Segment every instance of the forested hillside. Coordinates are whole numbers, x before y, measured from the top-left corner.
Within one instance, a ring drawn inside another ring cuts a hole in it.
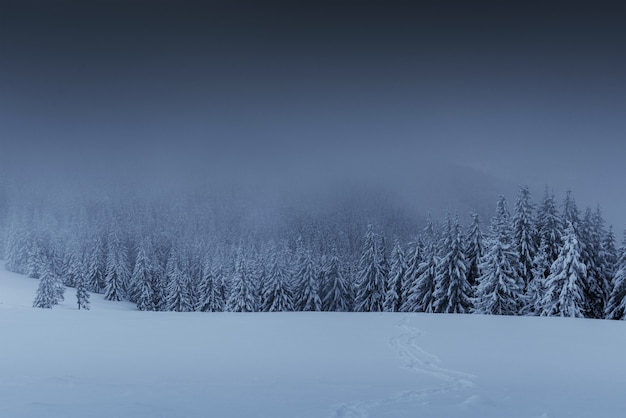
[[[600,208],[579,210],[570,191],[560,200],[547,191],[536,204],[527,187],[521,188],[511,210],[504,196],[495,203],[495,216],[487,223],[474,213],[470,225],[461,225],[458,214],[415,214],[415,223],[388,219],[395,215],[381,210],[377,225],[355,212],[327,213],[304,220],[293,213],[281,213],[281,226],[264,227],[262,222],[243,217],[219,201],[195,197],[169,201],[140,199],[75,199],[73,205],[5,199],[2,206],[2,253],[8,270],[40,279],[38,295],[33,295],[34,306],[50,308],[64,298],[62,284],[76,289],[77,307],[89,309],[89,292],[102,293],[107,300],[135,302],[139,310],[180,311],[384,311],[562,316],[624,319],[626,304],[626,258],[624,246],[617,250],[613,230],[605,225]],[[420,219],[427,219],[423,226],[407,232],[409,225],[418,225]]]

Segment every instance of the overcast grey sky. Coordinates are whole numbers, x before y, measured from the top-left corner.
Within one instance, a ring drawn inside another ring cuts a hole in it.
[[[580,205],[601,203],[610,222],[622,229],[626,221],[626,198],[624,193],[626,142],[626,7],[623,2],[586,1],[474,2],[438,1],[412,3],[234,2],[0,1],[0,163],[13,172],[26,166],[31,173],[61,172],[73,176],[109,175],[158,174],[158,179],[185,175],[225,180],[237,173],[245,180],[324,177],[325,182],[340,175],[380,177],[382,183],[419,183],[437,189],[437,179],[425,174],[434,163],[458,164],[475,169],[512,184],[530,184],[538,196],[546,183],[560,193],[572,187]]]

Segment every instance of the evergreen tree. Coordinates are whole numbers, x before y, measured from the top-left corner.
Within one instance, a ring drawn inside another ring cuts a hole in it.
[[[188,283],[189,279],[185,271],[184,267],[181,267],[180,255],[177,250],[174,250],[167,264],[166,272],[167,282],[166,296],[167,310],[169,311],[182,312],[188,312],[192,311],[192,302],[189,293]]]
[[[570,222],[566,230],[564,244],[558,258],[552,265],[550,270],[551,272],[546,281],[547,292],[544,298],[542,316],[584,317],[585,300],[584,297],[584,279],[586,276],[586,266],[581,262],[580,247],[573,224]]]
[[[83,256],[80,250],[79,243],[73,242],[69,249],[69,250],[64,258],[63,277],[63,282],[65,286],[72,287],[76,287],[79,280],[84,280],[85,272],[83,261]]]
[[[294,310],[294,304],[292,290],[288,272],[284,260],[284,252],[279,252],[275,251],[270,255],[271,263],[266,279],[266,283],[264,287],[263,302],[262,310],[268,312],[290,311]]]
[[[573,198],[571,190],[567,190],[565,198],[562,205],[562,215],[563,229],[565,229],[571,224],[576,234],[580,233],[579,232],[580,220],[580,214],[578,209],[574,198]]]
[[[407,301],[410,296],[411,291],[416,285],[419,275],[418,271],[421,263],[422,263],[425,255],[424,243],[419,236],[411,246],[408,258],[406,261],[406,267],[400,283],[399,304],[399,310],[404,312],[407,305]],[[433,236],[427,234],[426,239],[428,243],[432,242]],[[431,221],[429,217],[429,224]]]
[[[434,312],[434,296],[439,260],[434,244],[434,240],[427,240],[427,244],[424,250],[425,258],[419,265],[415,273],[417,277],[413,282],[413,286],[408,290],[406,298],[401,308],[402,312],[426,312],[430,313]]]
[[[483,235],[480,228],[480,220],[478,214],[472,212],[472,222],[467,234],[466,247],[466,253],[468,264],[468,270],[467,279],[472,289],[472,294],[476,293],[474,290],[478,283],[478,279],[481,275],[480,268],[480,264],[485,252]]]
[[[360,260],[355,305],[355,310],[361,312],[379,312],[383,311],[383,307],[385,294],[385,288],[386,274],[384,262],[384,254],[379,236],[375,233],[372,225],[369,225],[365,239],[362,255]]]
[[[538,210],[537,221],[537,227],[539,242],[544,241],[546,246],[546,250],[550,266],[558,258],[562,245],[562,220],[558,212],[554,196],[550,195],[546,187],[546,190],[543,201]]]
[[[35,300],[34,299],[33,307],[42,308],[51,308],[60,302],[59,281],[53,274],[48,263],[44,263],[40,271],[40,278]]]
[[[606,308],[606,317],[609,319],[614,319],[621,320],[626,319],[626,231],[625,231],[622,243],[618,253],[618,258],[615,267],[612,282],[612,289]]]
[[[467,277],[467,262],[465,257],[461,229],[457,215],[453,224],[448,214],[446,221],[446,225],[441,250],[441,256],[440,261],[437,267],[437,275],[435,281],[435,290],[433,296],[433,307],[435,312],[442,313],[468,313],[471,309],[471,289]]]
[[[511,250],[517,253],[517,259],[518,266],[511,266],[517,268],[520,276],[523,282],[525,292],[533,277],[532,272],[533,262],[536,252],[535,240],[536,234],[534,228],[533,213],[534,209],[534,205],[531,201],[531,195],[527,186],[520,189],[519,195],[515,207],[515,214],[513,220],[513,233],[514,245]]]
[[[603,241],[602,246],[604,253],[604,257],[606,268],[605,273],[607,278],[609,294],[612,288],[611,283],[614,275],[617,262],[618,258],[618,253],[615,246],[615,236],[613,232],[613,228],[611,225],[605,236]]]
[[[586,267],[587,274],[584,278],[585,312],[585,316],[591,318],[603,318],[605,309],[607,285],[603,284],[603,262],[601,259],[601,241],[600,232],[596,228],[591,209],[587,206],[585,213],[578,230],[578,235],[581,252],[581,261]]]
[[[114,231],[109,235],[108,246],[108,252],[105,277],[105,300],[116,301],[120,301],[124,299],[126,295],[126,289],[130,276],[127,254],[127,250],[118,233]]]
[[[29,256],[29,243],[27,231],[23,226],[13,225],[9,231],[5,251],[6,262],[4,267],[9,271],[21,274],[27,273],[27,268]]]
[[[219,275],[216,270],[213,269],[209,260],[207,259],[204,263],[202,273],[202,278],[199,287],[199,296],[200,296],[196,310],[204,312],[223,312],[225,303],[223,288]]]
[[[533,261],[533,278],[527,290],[526,301],[526,306],[523,312],[525,314],[540,315],[543,310],[543,301],[547,291],[546,286],[546,280],[550,273],[551,262],[549,261],[548,246],[543,238]]]
[[[349,284],[342,270],[339,258],[335,250],[330,257],[324,270],[325,280],[327,284],[325,294],[323,298],[323,305],[327,311],[346,312],[351,310],[351,298]]]
[[[506,315],[517,315],[519,311],[523,295],[523,281],[518,275],[516,264],[511,265],[511,261],[517,261],[517,257],[510,245],[501,241],[498,235],[491,238],[489,249],[481,266],[482,275],[478,281],[477,295],[475,301],[475,312],[483,314]]]
[[[98,237],[94,236],[88,246],[86,252],[87,252],[86,259],[86,275],[87,287],[90,292],[97,293],[103,293],[105,287],[104,274],[105,270],[104,265],[104,253],[102,243]]]
[[[156,310],[155,301],[155,296],[153,287],[154,281],[153,274],[154,270],[152,253],[152,249],[148,239],[144,239],[140,245],[135,260],[135,264],[131,281],[131,290],[129,293],[129,300],[136,303],[138,309],[144,311],[151,310]]]
[[[228,310],[232,312],[253,312],[257,310],[257,298],[255,292],[256,291],[254,283],[251,281],[242,255],[240,254],[234,270],[232,287],[228,301]]]
[[[305,311],[319,311],[322,309],[319,288],[318,274],[310,251],[305,251],[299,262],[296,275],[297,290],[295,299],[298,310]]]
[[[76,275],[74,279],[75,283],[77,303],[78,310],[82,309],[86,310],[90,310],[90,295],[87,289],[86,282],[86,278],[84,274],[84,267],[82,261],[78,261],[76,269],[78,270]]]
[[[398,312],[401,306],[402,284],[402,280],[405,275],[407,268],[403,249],[398,240],[396,240],[391,254],[391,266],[387,280],[385,294],[384,310],[387,312]]]

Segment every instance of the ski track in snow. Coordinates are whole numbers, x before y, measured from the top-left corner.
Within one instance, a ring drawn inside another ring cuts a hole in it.
[[[332,418],[368,418],[370,409],[394,403],[444,394],[459,390],[476,388],[476,386],[472,380],[475,376],[455,370],[444,368],[439,365],[441,361],[437,356],[424,350],[419,344],[419,338],[425,336],[422,331],[409,325],[412,316],[406,315],[396,324],[400,329],[402,333],[389,339],[389,344],[399,356],[405,360],[404,367],[414,372],[434,377],[443,383],[440,387],[403,391],[382,399],[356,402],[342,405],[333,413]]]

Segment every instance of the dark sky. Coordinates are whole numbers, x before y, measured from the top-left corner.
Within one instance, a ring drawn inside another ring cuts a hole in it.
[[[417,175],[436,162],[461,164],[516,184],[531,184],[540,194],[545,183],[560,191],[572,187],[582,204],[601,203],[613,223],[626,223],[626,197],[621,197],[626,171],[626,2],[519,1],[441,1],[405,3],[273,2],[40,1],[0,1],[0,163],[11,168],[33,166],[66,173],[125,172],[130,167],[162,173],[199,172],[228,177],[235,171],[254,176],[261,170],[277,175],[345,171],[374,173],[393,183],[397,176]]]

